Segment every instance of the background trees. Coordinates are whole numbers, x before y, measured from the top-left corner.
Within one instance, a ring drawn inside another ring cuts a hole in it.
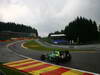
[[[89,20],[83,17],[77,17],[74,21],[70,22],[69,25],[66,26],[64,32],[66,35],[66,39],[71,40],[73,40],[77,42],[78,40],[79,43],[83,43],[95,41],[98,39],[98,35],[97,26],[96,22],[91,20],[92,19]]]
[[[18,24],[9,22],[8,23],[0,22],[0,31],[7,31],[18,32],[31,33],[36,33],[38,36],[38,33],[36,29],[29,26],[27,26],[22,24]]]

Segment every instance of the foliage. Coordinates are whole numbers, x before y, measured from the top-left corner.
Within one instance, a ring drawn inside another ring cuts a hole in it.
[[[0,22],[0,31],[6,31],[19,32],[32,33],[36,33],[38,36],[38,33],[36,29],[29,26],[26,26],[22,24],[18,24],[9,22],[8,23],[2,22]]]
[[[78,41],[80,43],[85,43],[95,41],[98,39],[98,35],[97,26],[96,22],[91,20],[92,19],[89,20],[83,17],[77,17],[74,21],[70,22],[69,25],[66,26],[64,32],[66,35],[66,39],[71,40]]]

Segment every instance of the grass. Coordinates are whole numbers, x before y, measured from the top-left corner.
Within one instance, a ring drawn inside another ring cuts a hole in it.
[[[52,43],[52,40],[50,38],[46,37],[40,39],[47,42],[49,43]]]
[[[34,50],[36,50],[47,51],[52,50],[52,48],[48,48],[41,45],[35,41],[33,40],[29,41],[23,45],[26,47]]]
[[[61,50],[61,48],[51,48],[45,47],[36,42],[37,41],[32,40],[30,41],[28,41],[28,42],[24,44],[24,46],[32,50],[47,51],[56,50]],[[70,49],[63,49],[63,50],[76,51],[95,51],[93,50],[82,50],[72,49],[68,50]]]
[[[7,75],[26,75],[16,70],[14,70],[7,68],[1,64],[3,64],[4,63],[0,62],[0,70],[2,71]]]

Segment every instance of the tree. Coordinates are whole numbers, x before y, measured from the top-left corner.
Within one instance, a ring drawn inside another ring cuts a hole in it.
[[[95,41],[98,39],[98,35],[97,26],[96,22],[91,20],[92,19],[89,20],[83,17],[77,17],[74,21],[70,22],[69,25],[66,26],[64,32],[66,34],[66,38],[69,40],[72,40],[77,41],[78,38],[79,43],[84,43],[88,42]]]
[[[8,23],[2,22],[0,22],[0,31],[7,31],[18,32],[31,33],[36,33],[37,36],[38,34],[38,33],[36,29],[29,26],[27,26],[22,24],[18,24],[9,22]]]

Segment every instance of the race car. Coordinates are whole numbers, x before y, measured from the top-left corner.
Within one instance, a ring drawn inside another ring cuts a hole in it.
[[[47,60],[48,61],[57,63],[62,62],[66,62],[71,60],[71,53],[70,55],[69,51],[61,50],[53,50],[53,51],[45,55],[41,55],[41,58],[40,56],[41,60]]]

